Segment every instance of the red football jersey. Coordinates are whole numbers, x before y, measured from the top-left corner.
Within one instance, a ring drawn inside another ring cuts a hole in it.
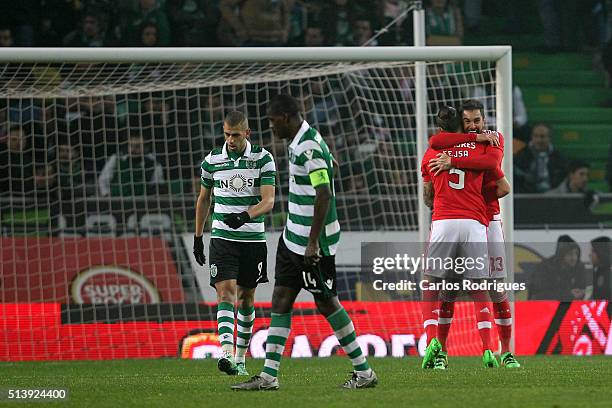
[[[500,146],[492,146],[485,143],[485,157],[479,159],[476,163],[473,157],[451,157],[451,164],[455,167],[459,168],[482,169],[490,169],[492,165],[496,167],[484,172],[484,181],[482,193],[486,204],[488,220],[492,219],[493,215],[499,214],[500,210],[499,203],[497,196],[497,186],[496,181],[505,176],[501,168],[501,163],[503,158],[504,144],[504,139],[502,133],[498,132]],[[477,135],[443,132],[441,132],[431,137],[430,144],[433,148],[441,149],[470,141],[475,141]]]
[[[490,170],[485,172],[483,184],[483,195],[487,209],[487,215],[490,221],[493,217],[493,216],[500,213],[500,207],[497,195],[497,181],[505,176],[501,168],[504,148],[504,139],[502,134],[498,131],[500,146],[493,146],[487,145],[487,150],[484,154],[491,154],[490,150],[495,149],[501,150],[501,155],[497,154],[499,158],[497,166],[494,170]]]
[[[436,176],[430,173],[428,164],[431,159],[435,158],[438,153],[443,152],[452,157],[476,157],[485,153],[485,145],[474,142],[467,142],[439,151],[428,148],[423,158],[421,166],[422,175],[425,182],[432,181],[434,189],[434,199],[432,220],[453,219],[473,219],[478,221],[482,224],[488,226],[489,219],[487,215],[485,203],[482,193],[483,186],[484,172],[477,170],[465,170],[455,168],[441,173]]]

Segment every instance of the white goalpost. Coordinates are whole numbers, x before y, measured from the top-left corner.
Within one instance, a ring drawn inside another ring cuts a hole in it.
[[[3,321],[5,351],[22,341],[41,344],[39,340],[26,340],[26,333],[38,330],[39,318],[59,319],[42,348],[28,347],[16,354],[0,353],[0,359],[151,357],[176,352],[176,342],[198,330],[212,331],[213,290],[208,286],[208,269],[198,269],[190,254],[199,163],[207,152],[223,143],[221,129],[224,112],[236,109],[247,113],[254,141],[272,152],[277,164],[277,200],[273,213],[265,216],[269,236],[276,238],[284,225],[287,196],[287,145],[272,138],[265,114],[268,98],[279,93],[290,93],[302,103],[305,118],[322,133],[339,164],[335,181],[338,211],[343,233],[337,257],[340,299],[352,305],[357,328],[378,333],[395,355],[418,341],[418,330],[397,331],[418,318],[407,302],[416,299],[406,294],[380,298],[364,288],[370,283],[360,273],[359,249],[361,241],[426,241],[430,215],[421,198],[420,161],[434,127],[435,114],[441,105],[458,105],[479,89],[485,96],[486,115],[496,121],[488,124],[506,137],[503,171],[512,184],[512,56],[510,46],[417,47],[255,48],[88,48],[56,49],[12,48],[0,50],[0,124],[16,150],[6,153],[11,161],[0,165],[0,180],[6,188],[0,195],[2,229],[1,308],[24,319],[17,327]],[[311,334],[311,350],[332,349],[310,319],[308,302],[294,312],[305,319],[301,327],[299,321],[292,336]],[[134,150],[141,149],[138,175],[119,172],[102,188],[101,176],[111,157],[129,167]],[[511,195],[501,201],[506,242],[513,242],[513,209]],[[264,323],[272,288],[258,288],[258,321]],[[375,352],[383,353],[374,339],[363,338]],[[269,256],[268,275],[274,277],[273,255]],[[385,314],[394,324],[387,327],[378,320]],[[148,345],[136,351],[133,337]],[[141,322],[154,322],[160,326],[142,328]],[[113,324],[121,327],[120,334],[114,333]],[[295,353],[309,353],[296,345]],[[268,251],[277,244],[269,238]],[[102,336],[92,344],[92,333]],[[511,252],[507,264],[514,265]]]

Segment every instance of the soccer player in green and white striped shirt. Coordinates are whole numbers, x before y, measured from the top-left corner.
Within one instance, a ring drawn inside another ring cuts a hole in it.
[[[218,306],[217,316],[219,339],[224,353],[218,362],[218,369],[230,375],[248,375],[245,364],[245,356],[251,336],[255,316],[254,303],[255,290],[258,284],[268,282],[266,266],[267,253],[264,220],[264,215],[273,208],[275,196],[275,165],[272,155],[264,149],[249,142],[250,131],[247,119],[242,113],[234,111],[225,116],[224,127],[225,142],[222,148],[213,149],[201,163],[201,188],[196,207],[196,228],[194,240],[194,257],[201,266],[206,262],[202,238],[204,225],[209,213],[212,192],[215,198],[209,251],[210,275],[210,284],[216,289]],[[234,350],[234,330],[235,322],[237,331],[235,355]],[[236,320],[234,314],[234,305],[238,299],[238,307]]]
[[[340,235],[340,229],[337,217],[333,181],[333,158],[327,145],[319,133],[301,118],[298,101],[287,95],[277,95],[271,99],[268,109],[268,118],[275,137],[286,139],[293,138],[289,146],[289,213],[286,226],[278,245],[275,270],[275,284],[272,301],[272,315],[266,343],[266,358],[263,371],[248,381],[232,386],[235,390],[274,390],[279,388],[277,376],[283,351],[290,332],[292,308],[299,291],[304,288],[313,294],[318,310],[328,321],[353,366],[353,374],[342,386],[350,389],[374,387],[378,381],[376,374],[370,367],[357,341],[353,322],[338,300],[336,289],[335,255]]]

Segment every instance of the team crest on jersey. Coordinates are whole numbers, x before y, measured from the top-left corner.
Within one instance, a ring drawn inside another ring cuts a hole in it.
[[[246,167],[249,169],[255,169],[257,166],[257,161],[249,160],[247,160],[246,163]]]
[[[212,278],[216,277],[218,272],[216,264],[210,264],[210,275]]]

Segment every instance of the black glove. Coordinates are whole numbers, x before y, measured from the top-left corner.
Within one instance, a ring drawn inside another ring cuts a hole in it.
[[[199,237],[194,235],[193,253],[196,261],[200,266],[204,266],[206,259],[204,252],[203,237],[204,236],[199,236]]]
[[[241,213],[237,213],[227,214],[224,217],[224,222],[229,226],[234,229],[236,229],[240,227],[247,222],[251,220],[250,219],[249,213],[245,211]]]

